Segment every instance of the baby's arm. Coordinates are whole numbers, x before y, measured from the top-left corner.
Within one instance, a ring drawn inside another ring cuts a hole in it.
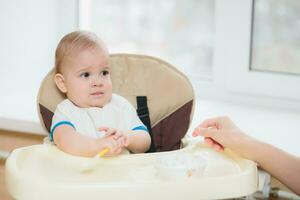
[[[118,100],[120,104],[121,113],[119,114],[121,115],[124,122],[126,124],[123,129],[122,132],[127,141],[127,149],[134,153],[141,153],[145,152],[150,148],[151,140],[150,134],[148,132],[146,127],[139,118],[137,114],[136,110],[129,101],[128,101],[124,98],[120,96],[117,96]]]
[[[131,152],[138,153],[143,153],[147,151],[150,147],[151,141],[150,134],[147,132],[143,130],[128,130],[130,131],[125,131],[124,134],[126,139],[127,147]]]
[[[90,156],[94,156],[102,150],[103,148],[108,147],[110,151],[106,154],[108,155],[116,155],[120,153],[123,146],[122,141],[120,140],[115,140],[112,135],[104,138],[98,139],[91,138],[78,133],[73,127],[66,125],[62,125],[58,127],[54,130],[53,136],[54,142],[57,146],[58,148],[67,153],[74,155],[92,157]]]
[[[53,135],[53,139],[58,148],[67,153],[74,154],[72,155],[87,156],[94,156],[104,148],[103,146],[98,145],[98,141],[92,138],[83,135],[76,132],[74,128],[70,126],[66,125],[62,125],[58,127],[54,131]]]

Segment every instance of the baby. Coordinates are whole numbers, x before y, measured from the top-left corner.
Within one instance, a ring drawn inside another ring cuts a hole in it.
[[[109,54],[107,49],[104,44],[95,34],[85,31],[75,31],[64,36],[58,45],[55,56],[55,65],[56,73],[54,77],[55,84],[61,92],[65,94],[67,98],[58,105],[53,116],[50,135],[50,139],[63,151],[74,155],[85,156],[93,156],[100,152],[105,148],[109,149],[107,155],[117,155],[127,149],[131,152],[136,153],[146,152],[150,146],[151,141],[150,136],[146,127],[139,119],[133,106],[124,98],[116,94],[112,94],[112,84],[110,75]]]

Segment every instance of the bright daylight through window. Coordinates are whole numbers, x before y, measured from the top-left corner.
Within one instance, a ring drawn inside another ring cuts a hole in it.
[[[174,0],[161,1],[151,0],[144,1],[136,0],[91,0],[89,11],[90,26],[89,29],[99,35],[107,44],[111,53],[131,53],[144,54],[160,58],[174,65],[186,74],[192,82],[200,78],[210,79],[212,72],[213,40],[214,38],[214,1],[210,0],[186,0],[188,1]]]
[[[256,70],[277,72],[281,72],[300,75],[300,5],[300,1],[296,0],[271,0],[267,1],[261,0],[254,0],[254,12],[253,35],[251,69]]]

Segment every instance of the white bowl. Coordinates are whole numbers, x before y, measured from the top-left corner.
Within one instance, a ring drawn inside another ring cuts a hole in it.
[[[158,176],[165,179],[186,179],[197,178],[202,177],[206,166],[206,160],[200,156],[186,153],[179,153],[181,154],[173,155],[175,154],[169,155],[163,155],[156,159],[156,168]]]

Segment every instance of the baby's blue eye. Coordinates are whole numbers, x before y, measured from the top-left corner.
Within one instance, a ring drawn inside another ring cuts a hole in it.
[[[83,72],[85,73],[80,74],[80,77],[84,78],[88,78],[90,75],[91,74],[87,72]]]
[[[101,75],[105,76],[109,75],[109,71],[107,70],[105,70],[101,72]]]

